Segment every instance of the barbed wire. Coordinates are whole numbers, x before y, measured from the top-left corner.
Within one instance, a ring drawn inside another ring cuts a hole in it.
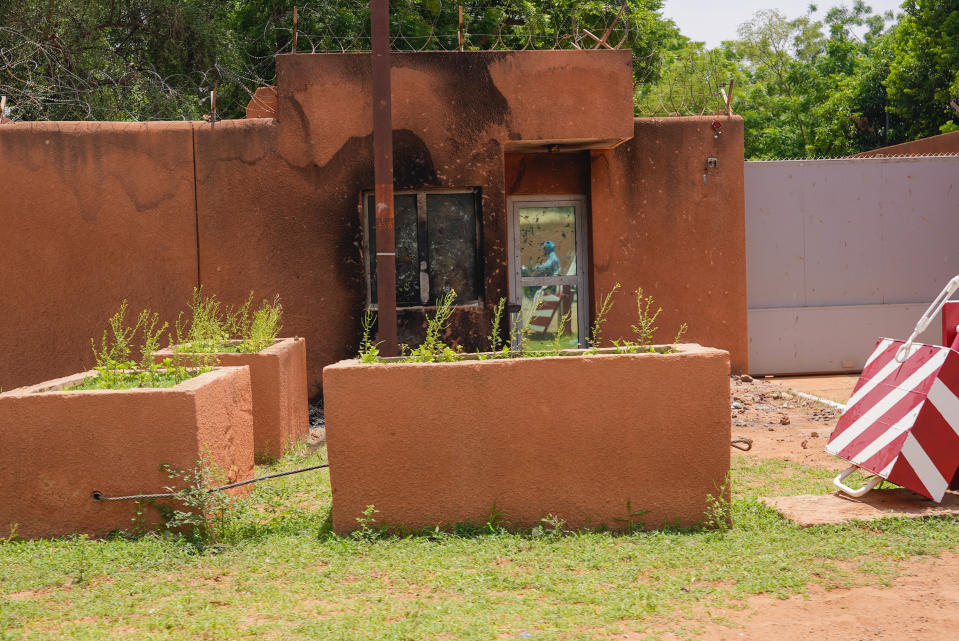
[[[669,58],[661,53],[660,67],[665,71],[636,85],[635,111],[639,116],[682,116],[724,113],[728,111],[727,101],[733,101],[734,87],[731,83],[733,76],[732,70],[727,68],[718,54],[710,51],[689,51],[682,55],[674,55]]]
[[[134,60],[120,45],[104,44],[95,53],[103,62],[92,69],[79,65],[77,52],[87,53],[97,44],[71,43],[53,27],[45,30],[26,18],[0,26],[0,94],[8,97],[6,117],[16,120],[162,120],[195,119],[211,111],[209,92],[218,84],[218,112],[238,117],[258,87],[275,84],[274,55],[285,53],[369,52],[369,3],[365,0],[316,1],[264,18],[261,28],[238,44],[239,52],[219,51],[214,64],[169,74],[147,57]],[[424,2],[391,2],[391,48],[396,51],[443,51],[626,48],[640,36],[627,3],[590,1],[576,6],[570,11],[553,14],[538,13],[522,0],[508,0],[496,4],[432,0]],[[658,63],[652,55],[639,58],[639,65]],[[55,23],[79,20],[73,14]],[[95,28],[111,28],[109,20]],[[294,11],[298,28],[294,32]]]
[[[27,19],[0,24],[0,94],[9,97],[5,117],[15,120],[196,120],[212,112],[210,93],[217,86],[217,111],[221,117],[240,117],[257,88],[276,84],[275,55],[285,53],[327,53],[366,52],[371,50],[369,0],[312,0],[287,11],[256,19],[256,27],[216,50],[212,64],[170,73],[152,57],[114,43],[119,37],[70,41],[62,34],[44,29]],[[499,3],[440,0],[415,1],[391,2],[390,44],[393,51],[451,51],[560,49],[632,49],[637,115],[684,115],[709,113],[726,108],[719,89],[729,80],[719,70],[696,60],[669,59],[650,38],[640,17],[632,14],[629,2],[593,0],[570,4],[567,10],[546,13],[521,0],[504,0]],[[683,73],[671,75],[667,85],[658,83],[660,69],[672,65]],[[77,60],[91,51],[103,62],[90,69]],[[95,28],[112,26],[108,20]]]
[[[623,48],[632,32],[629,4],[625,2],[600,3],[591,2],[582,7],[558,14],[539,14],[525,2],[513,1],[494,4],[443,2],[427,3],[392,3],[391,8],[391,48],[396,51],[502,50],[596,48],[607,45],[611,48]],[[298,8],[299,26],[296,50],[318,53],[367,51],[371,50],[369,3],[362,0],[342,0],[334,10],[326,3],[308,4]],[[293,12],[286,12],[274,27],[292,42]]]
[[[883,154],[871,152],[868,156],[860,154],[839,156],[790,157],[763,159],[748,159],[749,163],[795,162],[847,161],[851,160],[862,161],[898,159],[941,158],[959,158],[959,153],[921,153]]]

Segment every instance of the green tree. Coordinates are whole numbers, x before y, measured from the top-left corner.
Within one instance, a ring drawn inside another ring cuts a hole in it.
[[[949,102],[953,101],[959,104],[959,0],[908,0],[901,5],[905,13],[894,32],[891,45],[892,55],[885,84],[888,90],[891,110],[902,119],[907,139],[912,139],[959,129],[959,116]]]
[[[215,0],[20,0],[0,3],[0,91],[10,97],[17,117],[24,120],[56,119],[72,120],[93,119],[126,120],[197,118],[203,111],[199,102],[215,81],[217,66],[234,64],[237,55],[228,25],[229,4]]]
[[[369,51],[369,0],[248,0],[229,2],[216,0],[13,0],[0,3],[0,91],[11,97],[17,118],[28,120],[55,119],[195,119],[210,112],[209,91],[219,82],[218,113],[225,117],[241,117],[252,89],[275,82],[274,54],[292,51],[293,6],[299,7],[298,51]],[[459,8],[462,4],[465,49],[590,48],[605,45],[632,49],[637,80],[655,79],[660,71],[662,43],[679,35],[674,25],[660,16],[661,0],[543,0],[394,0],[390,2],[392,47],[401,50],[458,49]]]
[[[463,9],[464,50],[559,48],[563,49],[600,47],[597,41],[609,32],[605,42],[613,47],[632,49],[634,56],[634,70],[637,81],[659,77],[662,45],[679,35],[675,25],[661,17],[662,0],[522,0],[392,0],[390,6],[392,47],[397,50],[456,50],[459,46],[459,7]],[[252,0],[241,4],[233,14],[231,27],[241,40],[247,66],[260,78],[273,78],[274,72],[272,53],[292,50],[293,5],[298,7],[298,51],[367,51],[371,48],[369,28],[369,1],[351,0],[304,3],[297,0]]]

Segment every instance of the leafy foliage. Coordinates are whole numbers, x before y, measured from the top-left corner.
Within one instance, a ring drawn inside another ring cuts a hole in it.
[[[213,464],[201,458],[193,469],[181,470],[168,465],[163,466],[164,470],[177,487],[165,487],[165,491],[173,494],[174,507],[157,501],[153,503],[164,518],[164,527],[170,531],[182,532],[187,541],[203,552],[210,546],[216,546],[219,539],[225,530],[234,505],[234,498],[222,491],[211,491],[212,487],[225,483],[225,478],[219,469]]]
[[[260,351],[273,343],[282,328],[280,323],[283,311],[278,295],[271,301],[263,300],[260,307],[252,312],[253,291],[240,307],[223,306],[215,295],[204,295],[203,288],[194,288],[189,320],[185,322],[182,313],[176,323],[176,336],[177,352],[206,353],[231,352],[252,353]]]
[[[0,3],[0,93],[10,96],[13,117],[24,120],[99,120],[198,119],[211,111],[210,92],[218,82],[217,112],[224,117],[242,117],[253,89],[275,83],[275,54],[293,51],[293,6],[298,7],[298,51],[370,51],[369,0],[252,0],[228,3],[215,0],[20,0]],[[459,4],[463,7],[464,50],[594,47],[603,36],[610,45],[633,50],[637,81],[655,79],[661,66],[661,43],[679,34],[674,25],[661,17],[662,0],[626,0],[625,10],[619,0],[424,0],[397,0],[390,3],[392,47],[398,50],[456,50],[459,46]]]
[[[138,387],[170,387],[210,370],[211,366],[201,358],[192,358],[188,361],[179,353],[159,363],[155,362],[154,355],[158,349],[160,338],[167,327],[167,323],[159,324],[159,314],[143,309],[132,326],[127,323],[126,316],[128,305],[124,299],[119,309],[108,321],[109,328],[103,333],[99,347],[92,338],[91,345],[94,353],[96,376],[88,378],[68,389],[75,390],[102,389],[122,389]],[[139,345],[140,360],[133,358],[134,347]]]
[[[791,19],[776,10],[761,11],[740,27],[739,38],[712,49],[687,39],[665,54],[664,70],[659,81],[637,90],[637,110],[646,113],[709,113],[726,110],[720,91],[734,81],[731,107],[745,119],[745,152],[748,159],[761,159],[847,155],[958,129],[959,115],[949,102],[959,102],[959,3],[955,0],[907,0],[900,15],[876,15],[863,0],[855,0],[851,5],[832,8],[819,20],[815,4],[805,15]]]
[[[458,349],[454,349],[444,343],[442,335],[447,328],[451,317],[454,311],[454,303],[456,299],[456,291],[450,288],[437,303],[432,317],[427,319],[426,334],[423,343],[410,351],[407,359],[411,362],[446,362],[456,360],[459,353]]]
[[[369,309],[365,309],[361,318],[362,330],[362,335],[358,355],[361,361],[365,363],[379,362],[379,342],[373,342],[373,329],[376,324],[376,313]]]
[[[756,159],[845,155],[959,129],[959,70],[959,0],[905,0],[900,14],[876,15],[863,0],[819,14],[815,5],[795,19],[776,11],[761,11],[741,27],[738,38],[711,49],[682,35],[675,24],[662,16],[663,0],[658,0],[533,0],[397,0],[390,3],[392,47],[397,50],[454,50],[459,48],[459,5],[463,5],[463,49],[472,50],[598,47],[597,40],[632,51],[637,115],[700,114],[726,110],[722,94],[733,82],[731,107],[746,120],[746,158]],[[210,90],[218,84],[217,112],[221,117],[241,117],[253,89],[275,83],[275,54],[293,50],[293,7],[299,7],[297,51],[369,51],[370,45],[368,0],[253,0],[233,4],[207,0],[21,0],[0,4],[0,93],[10,97],[10,116],[22,120],[102,120],[197,119],[211,113]]]
[[[231,29],[231,4],[210,0],[21,0],[0,3],[0,91],[10,97],[15,117],[25,120],[102,120],[197,119],[209,109],[200,104],[218,78],[217,66],[237,64],[240,56]],[[225,86],[225,95],[234,89]]]

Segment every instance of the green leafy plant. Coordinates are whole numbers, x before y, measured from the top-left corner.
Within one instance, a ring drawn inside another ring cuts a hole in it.
[[[89,561],[87,553],[87,546],[88,536],[85,534],[79,534],[69,537],[72,542],[75,555],[75,570],[72,582],[76,585],[82,585],[87,582],[89,571]]]
[[[238,335],[242,337],[241,351],[250,352],[257,352],[271,345],[277,337],[282,328],[280,324],[283,311],[277,294],[272,302],[264,300],[259,308],[254,311],[247,330]]]
[[[517,334],[517,338],[515,342],[516,352],[523,357],[530,357],[540,355],[538,352],[531,351],[529,348],[534,330],[529,321],[536,313],[540,309],[542,302],[540,298],[527,315],[525,321],[522,325]]]
[[[501,326],[507,301],[507,297],[502,297],[493,308],[493,312],[491,326],[491,331],[488,337],[491,351],[498,352],[504,347],[501,335]]]
[[[181,325],[182,314],[178,317],[176,325],[177,342],[185,348],[181,351],[214,353],[223,351],[229,338],[220,304],[215,295],[205,296],[201,287],[194,288],[191,302],[189,324]]]
[[[495,501],[492,506],[484,528],[487,533],[492,534],[500,533],[505,531],[505,525],[504,521],[505,517],[505,512],[497,507]]]
[[[540,519],[540,524],[532,528],[530,535],[534,538],[558,539],[571,533],[565,520],[552,514],[548,514],[547,516]]]
[[[380,512],[372,505],[368,505],[364,510],[361,516],[357,517],[356,520],[359,527],[351,532],[350,536],[355,540],[369,543],[385,537],[387,533],[387,528],[381,527],[378,523],[375,515]]]
[[[562,343],[563,333],[565,328],[572,318],[572,310],[567,310],[560,319],[555,334],[554,333],[551,354],[554,355],[559,355],[563,348]]]
[[[211,487],[220,485],[224,479],[222,473],[211,463],[201,457],[193,469],[183,470],[167,465],[161,466],[171,479],[179,479],[183,485],[177,489],[170,487],[165,488],[166,492],[172,493],[175,507],[154,502],[164,519],[164,527],[170,530],[181,532],[201,551],[217,543],[220,537],[225,530],[235,502],[232,497],[221,491],[211,491]]]
[[[717,488],[716,495],[711,494],[707,494],[706,499],[706,507],[704,524],[708,528],[724,533],[731,529],[731,516],[732,510],[730,500],[730,491],[731,483],[730,476],[727,474],[726,478],[721,486]]]
[[[281,322],[283,309],[277,294],[272,301],[263,300],[260,307],[253,311],[253,291],[239,307],[223,306],[215,295],[205,295],[202,286],[194,288],[189,313],[189,321],[185,321],[182,312],[178,318],[175,326],[177,351],[195,353],[211,353],[232,352],[251,353],[260,351],[273,343],[282,328]]]
[[[147,310],[141,311],[133,325],[128,324],[126,318],[128,307],[126,299],[121,304],[119,310],[108,319],[108,329],[103,332],[99,345],[91,338],[91,345],[95,360],[96,376],[90,377],[67,389],[74,390],[99,389],[123,389],[137,387],[170,387],[212,369],[208,364],[194,359],[187,361],[179,355],[156,364],[154,356],[159,347],[160,338],[167,328],[167,323],[160,323],[158,314]],[[138,347],[139,360],[134,359],[134,347]]]
[[[644,296],[644,292],[642,287],[638,287],[635,292],[636,296],[637,314],[637,323],[631,326],[633,331],[636,336],[636,342],[640,345],[652,345],[653,341],[653,337],[658,328],[655,324],[658,317],[662,311],[662,307],[657,307],[656,312],[649,313],[654,303],[654,298],[650,295]]]
[[[379,362],[381,360],[379,354],[379,342],[373,342],[373,329],[376,323],[376,313],[370,309],[365,309],[361,318],[361,323],[363,331],[360,343],[358,356],[362,362],[367,363]]]
[[[680,326],[673,340],[673,344],[679,344],[683,336],[686,332],[688,328],[687,323],[683,322]]]
[[[594,354],[600,346],[602,334],[602,327],[605,323],[608,315],[613,307],[613,297],[621,286],[618,281],[613,287],[597,305],[596,315],[592,326],[589,341],[590,346],[589,351]]]
[[[457,360],[460,356],[460,350],[455,350],[444,343],[442,336],[446,329],[453,312],[456,295],[455,290],[450,289],[437,303],[433,316],[427,318],[427,325],[425,338],[421,345],[411,350],[407,360],[411,362],[447,362]]]
[[[615,517],[615,520],[625,523],[624,531],[629,534],[639,531],[645,530],[645,524],[641,518],[651,510],[633,510],[631,506],[631,501],[627,500],[626,504],[627,510],[627,517]]]

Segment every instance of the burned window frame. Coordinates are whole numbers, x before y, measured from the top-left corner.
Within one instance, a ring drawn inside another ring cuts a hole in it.
[[[464,188],[403,189],[394,191],[394,207],[396,196],[416,196],[416,237],[418,258],[421,262],[425,262],[426,268],[418,271],[420,278],[420,302],[415,304],[398,300],[396,304],[398,310],[423,309],[431,309],[435,307],[436,301],[431,292],[426,301],[422,299],[423,276],[430,277],[429,225],[427,211],[427,197],[433,195],[447,195],[468,194],[473,197],[474,219],[475,223],[474,236],[474,297],[465,299],[458,299],[455,305],[459,307],[484,305],[485,279],[483,270],[482,205],[482,189],[478,187]],[[374,301],[375,293],[374,287],[373,256],[371,248],[371,240],[375,241],[375,226],[370,223],[370,197],[375,197],[374,190],[365,190],[360,193],[359,213],[361,218],[364,276],[366,287],[366,304],[368,309],[377,310],[379,305]]]

